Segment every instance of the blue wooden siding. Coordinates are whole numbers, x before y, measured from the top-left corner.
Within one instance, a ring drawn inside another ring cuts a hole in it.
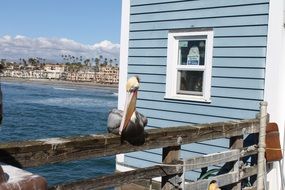
[[[141,79],[141,84],[137,106],[139,111],[146,115],[149,121],[147,128],[156,128],[221,121],[235,119],[254,118],[259,108],[259,102],[263,99],[264,85],[268,18],[269,4],[268,0],[131,0],[129,55],[128,75],[138,75]],[[204,103],[192,101],[182,101],[165,99],[167,50],[167,37],[169,30],[178,29],[205,28],[213,28],[214,34],[213,65],[212,72],[211,103]],[[228,146],[228,140],[224,139],[182,146],[182,157],[196,156],[223,150]],[[130,166],[141,167],[149,166],[161,162],[161,149],[126,154],[125,164]]]

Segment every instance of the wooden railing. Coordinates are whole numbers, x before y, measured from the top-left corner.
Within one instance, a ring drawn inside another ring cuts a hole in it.
[[[143,179],[149,179],[162,176],[162,180],[161,185],[163,189],[177,189],[181,188],[190,189],[207,189],[207,187],[212,180],[216,180],[220,186],[231,186],[232,189],[241,189],[241,180],[257,174],[257,169],[256,165],[249,167],[242,167],[238,161],[241,161],[243,157],[257,154],[257,145],[248,147],[244,147],[243,140],[245,136],[249,134],[258,133],[260,128],[260,118],[253,119],[203,124],[157,129],[145,130],[145,142],[141,145],[137,146],[121,140],[120,136],[110,134],[81,136],[80,137],[56,138],[43,139],[32,141],[5,143],[0,144],[0,161],[12,165],[23,168],[28,167],[33,167],[60,162],[113,155],[157,148],[163,148],[162,164],[130,171],[111,174],[96,178],[57,185],[49,188],[52,190],[75,189],[102,189],[139,181]],[[229,150],[224,152],[183,160],[179,160],[180,145],[216,139],[220,138],[230,138]],[[204,168],[216,164],[223,164],[218,175],[210,179],[205,179],[192,182],[183,183],[183,173],[195,169]]]

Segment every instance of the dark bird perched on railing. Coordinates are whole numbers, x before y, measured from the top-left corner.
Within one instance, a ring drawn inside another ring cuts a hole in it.
[[[136,75],[135,77],[131,77],[127,82],[126,88],[127,92],[126,100],[125,104],[124,111],[116,109],[113,109],[110,113],[108,119],[107,125],[108,129],[108,132],[121,135],[123,139],[133,144],[140,144],[144,142],[144,127],[146,126],[147,122],[147,118],[143,115],[137,112],[136,109],[136,104],[137,96],[139,85],[139,79]]]

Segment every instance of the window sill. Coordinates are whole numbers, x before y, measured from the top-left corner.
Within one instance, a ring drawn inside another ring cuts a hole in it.
[[[198,102],[207,103],[211,103],[211,99],[209,98],[210,99],[200,96],[192,96],[186,95],[188,96],[182,95],[177,95],[175,96],[165,96],[164,99],[167,100],[171,100],[186,101]]]

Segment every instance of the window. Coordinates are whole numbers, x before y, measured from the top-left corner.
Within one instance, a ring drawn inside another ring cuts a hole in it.
[[[212,31],[174,32],[170,32],[168,35],[167,66],[166,89],[166,94],[165,98],[172,99],[176,99],[198,101],[203,101],[210,102],[211,78],[212,62],[213,40],[213,31]]]

